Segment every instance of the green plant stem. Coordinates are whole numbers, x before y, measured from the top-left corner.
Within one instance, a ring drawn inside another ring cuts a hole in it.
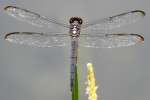
[[[72,100],[78,100],[79,99],[78,94],[79,93],[78,86],[78,74],[77,65],[75,65],[74,69],[75,67],[74,80],[73,88],[72,95]]]

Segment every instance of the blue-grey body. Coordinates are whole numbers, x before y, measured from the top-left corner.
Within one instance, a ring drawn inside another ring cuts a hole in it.
[[[70,28],[69,33],[71,37],[71,56],[70,71],[70,85],[71,91],[72,91],[74,84],[73,85],[74,81],[74,71],[76,64],[77,66],[78,54],[78,39],[80,35],[80,30],[82,22],[82,19],[77,17],[72,17],[70,20]]]
[[[70,65],[71,63],[70,68],[70,85],[71,91],[72,91],[74,80],[74,69],[77,64],[78,56],[78,38],[74,38],[76,39],[72,39],[71,44],[71,61]]]

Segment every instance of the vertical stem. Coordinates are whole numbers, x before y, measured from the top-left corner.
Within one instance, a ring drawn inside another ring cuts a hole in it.
[[[74,72],[75,70],[74,75],[74,83],[72,91],[72,100],[78,100],[79,98],[78,93],[79,95],[78,86],[78,69],[76,68],[78,68],[76,64],[75,67]]]

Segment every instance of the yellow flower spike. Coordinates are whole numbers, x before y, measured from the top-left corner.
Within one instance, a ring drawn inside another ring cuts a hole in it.
[[[96,93],[97,87],[95,83],[95,78],[94,74],[93,65],[90,63],[88,63],[87,66],[87,85],[86,92],[88,95],[88,99],[91,100],[97,100],[97,94]]]

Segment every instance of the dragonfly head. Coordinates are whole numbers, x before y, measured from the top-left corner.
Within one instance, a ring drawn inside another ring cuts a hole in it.
[[[69,21],[71,25],[72,24],[76,22],[81,25],[83,22],[83,20],[79,17],[71,17]]]
[[[70,36],[75,37],[79,37],[80,33],[80,30],[82,22],[83,22],[81,18],[77,17],[71,17],[69,23],[70,21],[70,28],[69,32]]]

